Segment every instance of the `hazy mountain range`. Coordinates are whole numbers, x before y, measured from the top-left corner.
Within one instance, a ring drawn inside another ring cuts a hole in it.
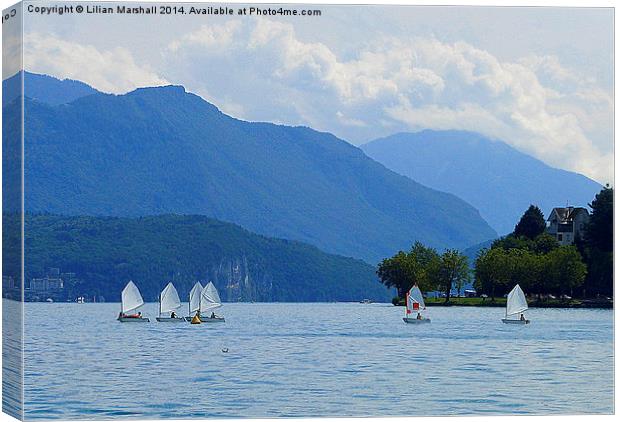
[[[439,131],[426,130],[416,133],[401,133],[367,143],[361,147],[366,154],[392,170],[427,186],[454,194],[471,203],[500,235],[511,233],[519,219],[530,204],[536,204],[547,217],[553,208],[569,205],[585,207],[602,188],[600,184],[580,174],[554,168],[497,140],[492,140],[476,133],[460,131]]]
[[[25,145],[26,211],[69,215],[124,216],[132,217],[172,213],[203,215],[234,223],[259,234],[309,243],[327,252],[360,258],[372,263],[410,246],[416,240],[437,248],[464,248],[496,236],[495,232],[480,216],[476,209],[456,196],[429,188],[387,169],[350,144],[332,135],[307,128],[240,121],[224,114],[213,105],[177,86],[138,89],[125,95],[108,95],[89,90],[73,81],[67,83],[63,98],[50,99],[40,91],[53,92],[60,82],[54,78],[26,76],[25,89]]]

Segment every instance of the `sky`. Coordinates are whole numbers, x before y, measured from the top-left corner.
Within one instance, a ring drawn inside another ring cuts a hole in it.
[[[173,16],[137,16],[70,14],[45,16],[26,12],[24,23],[24,66],[28,71],[81,80],[104,92],[122,94],[138,87],[170,84],[181,85],[219,107],[224,112],[240,119],[306,126],[331,133],[356,145],[398,132],[426,129],[455,129],[475,131],[504,142],[553,166],[584,174],[602,183],[613,183],[613,11],[609,8],[360,6],[317,6],[309,8],[322,10],[319,17],[179,15]],[[5,78],[11,71],[9,64],[2,69]],[[237,11],[244,4],[228,4]],[[38,6],[57,3],[37,2]],[[306,7],[293,5],[298,11]]]

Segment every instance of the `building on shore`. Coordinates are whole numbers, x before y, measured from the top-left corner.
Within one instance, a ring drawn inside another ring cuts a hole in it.
[[[589,223],[590,215],[587,209],[582,207],[555,207],[551,212],[547,220],[547,233],[552,234],[561,245],[570,245],[574,244],[577,238],[582,238],[584,233],[586,224]]]

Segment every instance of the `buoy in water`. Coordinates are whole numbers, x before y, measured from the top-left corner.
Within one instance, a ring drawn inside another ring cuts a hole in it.
[[[199,316],[198,315],[194,315],[191,321],[191,324],[201,324],[201,321]]]

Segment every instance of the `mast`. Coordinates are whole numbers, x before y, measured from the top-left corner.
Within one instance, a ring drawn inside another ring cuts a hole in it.
[[[406,318],[409,318],[409,292],[407,292],[406,295]]]

